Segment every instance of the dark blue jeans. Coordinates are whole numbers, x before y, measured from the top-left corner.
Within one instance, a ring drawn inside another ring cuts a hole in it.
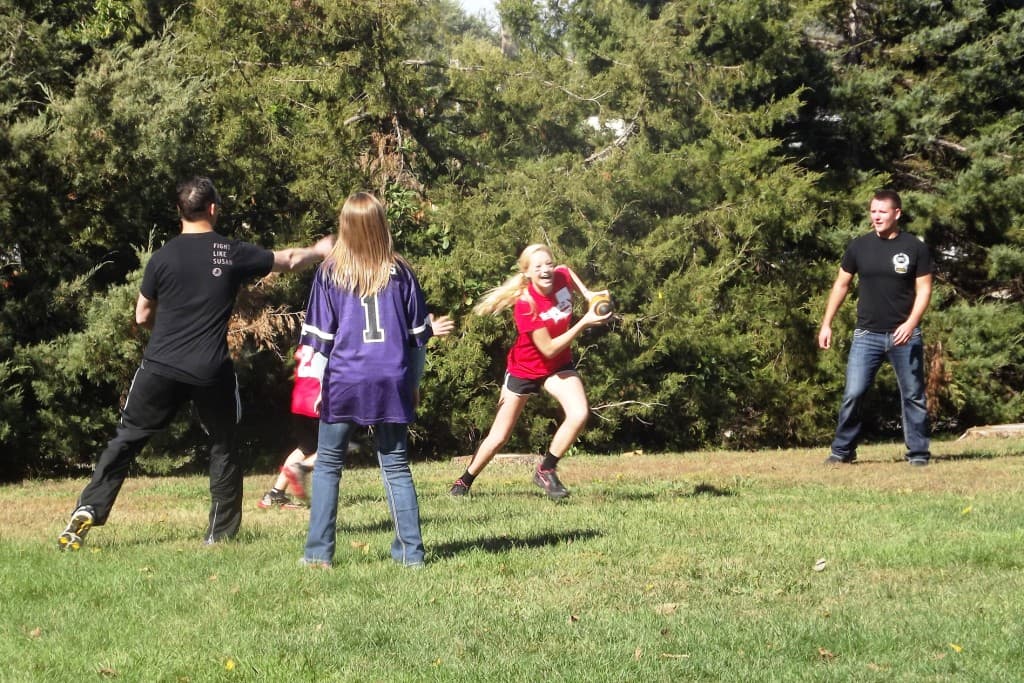
[[[901,396],[902,408],[902,423],[908,459],[926,459],[930,458],[929,443],[929,428],[925,392],[923,341],[920,329],[916,329],[908,343],[894,346],[891,333],[879,333],[856,328],[849,354],[846,372],[846,384],[839,414],[835,437],[831,447],[832,453],[848,461],[855,460],[858,440],[862,428],[861,409],[863,397],[872,384],[883,361],[888,360],[895,372]]]

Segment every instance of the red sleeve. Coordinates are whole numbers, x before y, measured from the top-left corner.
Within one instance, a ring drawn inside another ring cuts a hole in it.
[[[532,308],[528,299],[520,298],[516,300],[514,308],[514,318],[517,329],[520,334],[528,334],[533,331],[540,328],[545,327],[545,323],[537,314],[533,306]]]

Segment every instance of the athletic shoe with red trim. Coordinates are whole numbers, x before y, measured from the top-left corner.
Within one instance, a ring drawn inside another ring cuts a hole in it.
[[[545,470],[538,467],[535,471],[533,477],[533,483],[542,488],[550,499],[555,500],[560,500],[569,496],[569,491],[563,486],[558,477],[555,470]]]
[[[457,497],[462,497],[470,494],[470,486],[465,483],[460,477],[453,484],[449,492],[450,496]]]
[[[308,502],[306,479],[307,473],[305,469],[297,463],[292,463],[282,467],[281,471],[287,480],[293,493],[304,501]]]

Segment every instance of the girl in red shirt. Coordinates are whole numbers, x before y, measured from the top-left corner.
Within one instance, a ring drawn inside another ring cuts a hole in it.
[[[556,471],[559,460],[568,450],[587,422],[589,406],[583,385],[573,363],[570,343],[586,328],[606,322],[611,313],[599,315],[590,310],[571,326],[573,287],[588,301],[595,295],[608,293],[590,291],[568,266],[555,266],[549,248],[541,243],[525,247],[518,260],[520,272],[487,293],[475,307],[474,312],[481,315],[495,314],[513,305],[518,337],[508,353],[507,370],[498,403],[498,410],[488,435],[480,445],[465,473],[455,481],[450,490],[452,496],[467,496],[474,480],[508,439],[529,397],[543,388],[559,402],[565,414],[542,461],[534,473],[533,480],[553,500],[565,498],[569,493],[559,480]]]

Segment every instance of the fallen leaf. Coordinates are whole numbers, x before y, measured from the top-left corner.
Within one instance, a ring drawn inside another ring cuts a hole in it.
[[[824,558],[819,558],[815,563],[813,567],[813,571],[819,572],[823,571],[826,567],[828,561]]]
[[[665,653],[661,653],[660,656],[661,658],[670,659],[687,659],[691,656],[688,654],[681,654]]]
[[[576,615],[570,614],[568,618],[568,623],[575,623],[579,621],[579,617]]]
[[[634,652],[634,660],[639,661],[642,657],[643,651],[641,647],[637,647]]]
[[[965,507],[961,512],[962,515],[966,515],[972,512],[972,506],[968,505],[970,506]]]
[[[826,660],[830,660],[835,659],[836,655],[823,647],[818,647],[818,653],[821,658]]]
[[[236,666],[235,661],[231,658],[229,658],[225,661],[224,668],[229,671],[233,671]]]
[[[367,542],[355,541],[351,541],[350,546],[354,549],[361,550],[364,554],[368,554],[369,545]]]
[[[659,614],[664,615],[670,615],[675,613],[678,607],[678,603],[663,603],[665,604],[658,605],[654,607],[654,611]]]
[[[963,649],[962,646],[959,645],[955,643],[950,642],[949,645],[952,650],[957,653],[961,653]]]
[[[36,628],[31,631],[30,630],[29,636],[32,638],[37,638],[41,637],[42,634],[41,627],[36,627]]]
[[[208,577],[208,581],[214,582],[218,580],[218,578],[217,574],[213,574]]]

